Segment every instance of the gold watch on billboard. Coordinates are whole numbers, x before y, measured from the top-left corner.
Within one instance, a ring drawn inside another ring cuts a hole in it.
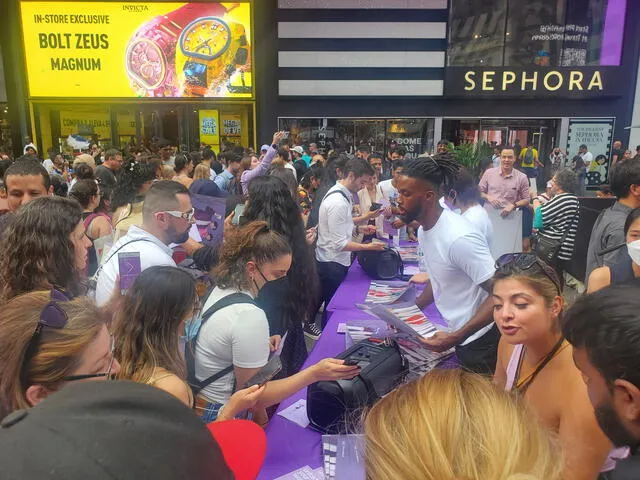
[[[158,16],[146,23],[137,31],[129,42],[126,53],[126,70],[132,87],[139,96],[156,97],[181,97],[181,88],[179,79],[176,74],[176,45],[185,25],[199,17],[213,15],[223,15],[228,10],[218,3],[190,3],[164,15]]]
[[[242,24],[235,22],[228,22],[219,17],[210,16],[197,19],[186,26],[181,35],[178,43],[181,51],[185,58],[183,69],[184,79],[184,95],[205,97],[224,96],[228,87],[228,80],[238,67],[248,63],[248,48],[245,29]],[[243,93],[252,93],[249,85],[248,92]]]

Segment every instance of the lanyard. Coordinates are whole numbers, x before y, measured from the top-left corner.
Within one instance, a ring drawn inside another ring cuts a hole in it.
[[[534,371],[522,380],[519,379],[522,364],[524,356],[524,347],[518,362],[515,377],[516,381],[515,386],[516,391],[521,394],[524,394],[536,377],[549,362],[569,344],[565,344],[565,340],[561,337],[549,353],[539,362]]]

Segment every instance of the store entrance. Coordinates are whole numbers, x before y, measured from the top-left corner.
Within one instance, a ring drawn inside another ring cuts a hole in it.
[[[542,173],[538,178],[539,187],[543,187],[550,175],[550,171],[548,159],[551,152],[557,144],[560,121],[556,119],[443,119],[442,136],[458,145],[465,142],[478,143],[485,143],[491,146],[514,146],[516,155],[530,143],[538,152],[539,158],[545,167]]]

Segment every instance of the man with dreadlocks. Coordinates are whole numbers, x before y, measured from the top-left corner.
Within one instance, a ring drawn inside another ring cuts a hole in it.
[[[419,244],[423,254],[429,279],[423,292],[416,302],[421,309],[434,302],[447,324],[447,328],[432,337],[423,339],[425,346],[436,351],[443,351],[453,346],[462,367],[474,372],[491,375],[495,368],[499,335],[492,318],[492,301],[488,294],[495,269],[494,262],[485,238],[467,219],[441,207],[439,200],[443,192],[447,191],[459,172],[460,164],[452,157],[438,156],[412,159],[405,162],[403,172],[396,182],[399,194],[398,208],[405,224],[416,220],[421,226],[418,231]]]

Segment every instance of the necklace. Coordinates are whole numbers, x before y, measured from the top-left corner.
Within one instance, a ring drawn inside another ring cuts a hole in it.
[[[523,378],[519,378],[526,347],[524,346],[518,362],[515,376],[516,380],[515,385],[515,390],[519,393],[524,394],[533,381],[546,365],[556,356],[561,352],[568,347],[568,343],[562,336],[549,353],[546,354],[538,363],[532,372]]]

